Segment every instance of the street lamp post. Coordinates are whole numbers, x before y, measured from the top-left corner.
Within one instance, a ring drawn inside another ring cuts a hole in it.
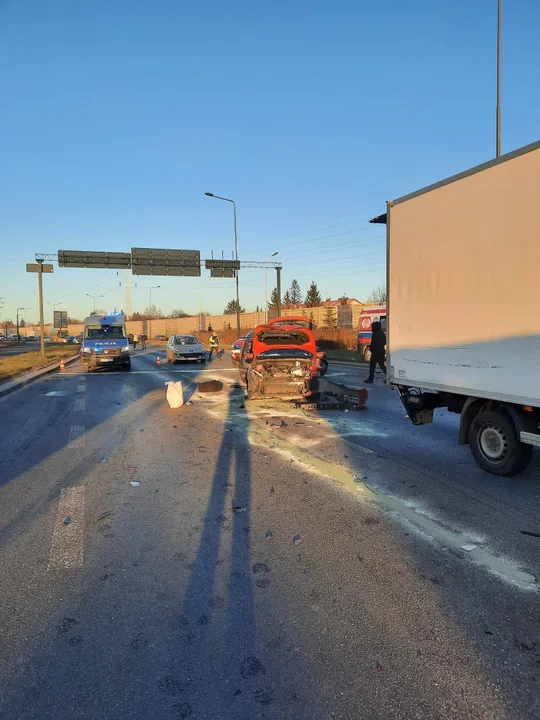
[[[54,315],[56,306],[62,305],[64,303],[54,303],[47,301],[47,305],[48,304],[52,305],[53,309],[53,325],[54,323]]]
[[[150,314],[151,312],[152,305],[151,298],[151,294],[153,289],[158,289],[162,286],[159,285],[157,286],[145,287],[139,288],[137,289],[148,290],[149,290],[149,304],[148,308]],[[151,337],[151,319],[149,316],[148,323],[149,323],[148,328],[148,332],[149,340]]]
[[[96,296],[86,293],[87,296],[93,299],[94,303],[94,307],[93,309],[95,313],[96,307],[96,299],[104,297],[103,295],[98,295]]]
[[[25,311],[30,308],[18,307],[16,311],[16,325],[17,339],[17,343],[20,343],[19,328],[19,312],[20,310]]]
[[[265,268],[265,314],[266,322],[267,324],[269,319],[268,314],[268,268]],[[272,257],[278,256],[279,252],[280,251],[276,251],[266,258],[264,262],[268,262]]]
[[[234,200],[219,196],[217,196],[209,192],[205,192],[206,196],[232,203],[233,207],[234,234],[235,252],[235,260],[238,265],[238,254],[237,231],[237,225],[236,204]],[[236,301],[237,305],[236,309],[237,327],[238,334],[240,334],[240,312],[239,289],[239,271],[237,266],[235,271],[236,283]]]

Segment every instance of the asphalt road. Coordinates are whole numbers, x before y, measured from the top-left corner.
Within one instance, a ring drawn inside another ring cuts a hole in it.
[[[40,341],[36,342],[22,342],[18,344],[3,346],[0,345],[0,358],[12,356],[26,353],[39,350],[40,348]],[[51,347],[47,341],[45,344],[46,347]],[[72,346],[75,348],[77,346]]]
[[[0,482],[0,628],[0,717],[32,720],[147,718],[270,719],[512,719],[540,717],[539,538],[519,532],[538,529],[540,487],[539,458],[520,480],[499,480],[483,475],[455,440],[455,419],[448,415],[427,429],[410,427],[395,395],[379,381],[371,391],[367,412],[311,414],[279,403],[244,403],[243,389],[230,386],[238,377],[227,358],[202,366],[155,366],[155,351],[134,353],[132,371],[82,373],[78,363],[1,399]],[[171,411],[165,400],[165,381],[181,379],[192,405]],[[195,381],[201,371],[204,378],[223,378],[224,391],[213,395],[198,394]],[[337,382],[342,368],[330,368],[329,377]]]

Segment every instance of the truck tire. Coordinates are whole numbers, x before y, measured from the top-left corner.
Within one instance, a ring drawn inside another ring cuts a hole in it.
[[[319,361],[319,372],[321,377],[325,375],[328,369],[328,362],[326,358],[320,358]]]
[[[480,467],[486,471],[501,476],[512,476],[518,474],[526,468],[532,458],[532,446],[521,443],[512,419],[504,410],[492,410],[481,412],[473,418],[469,431],[469,444],[474,458]]]
[[[131,362],[124,364],[124,370],[126,371],[130,371],[131,369]]]

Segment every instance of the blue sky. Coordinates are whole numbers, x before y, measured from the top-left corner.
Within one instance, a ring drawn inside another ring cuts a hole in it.
[[[37,318],[37,281],[24,270],[36,252],[55,252],[59,249],[128,250],[134,246],[200,249],[203,257],[223,251],[230,256],[233,244],[231,206],[203,196],[206,190],[237,200],[240,259],[262,260],[277,250],[283,263],[283,286],[297,276],[303,291],[314,278],[324,295],[364,297],[384,279],[384,228],[369,226],[367,220],[384,210],[384,202],[493,157],[494,152],[496,0],[397,1],[335,0],[277,0],[271,3],[164,0],[95,0],[81,4],[66,0],[4,0],[0,5],[0,237],[3,249],[0,294],[6,301],[1,316],[14,318],[16,306],[29,307],[27,319]],[[540,132],[540,6],[536,0],[504,2],[502,96],[504,153],[538,139]],[[46,301],[57,301],[74,316],[84,316],[93,306],[86,293],[105,294],[98,302],[108,309],[118,303],[118,279],[114,271],[57,269],[45,279]],[[166,312],[179,307],[197,313],[200,299],[198,278],[140,278],[138,286],[161,285],[151,299]],[[203,309],[218,313],[234,295],[233,281],[203,278]],[[264,271],[241,272],[241,302],[249,309],[264,305]],[[148,291],[132,288],[134,310],[147,306]]]

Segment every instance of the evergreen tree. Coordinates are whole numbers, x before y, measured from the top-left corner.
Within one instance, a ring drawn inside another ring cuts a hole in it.
[[[327,329],[332,329],[337,328],[337,318],[335,312],[335,308],[331,306],[327,306],[325,309],[325,315],[323,323],[323,327]]]
[[[279,299],[277,291],[277,288],[274,288],[271,293],[269,302],[268,303],[268,309],[271,310],[273,309],[277,310],[277,308],[279,303]]]
[[[223,314],[228,315],[233,315],[237,313],[238,304],[236,300],[237,299],[234,299],[229,302],[225,308]],[[240,313],[244,313],[245,311],[246,310],[241,307],[240,308]]]
[[[300,287],[296,279],[293,279],[291,285],[289,289],[290,301],[292,305],[297,305],[302,303],[302,296],[301,292]]]
[[[322,305],[322,299],[316,283],[313,280],[307,291],[305,300],[304,305],[307,307],[316,307]]]
[[[288,307],[292,304],[292,302],[289,289],[287,290],[284,295],[283,300],[283,306]]]

